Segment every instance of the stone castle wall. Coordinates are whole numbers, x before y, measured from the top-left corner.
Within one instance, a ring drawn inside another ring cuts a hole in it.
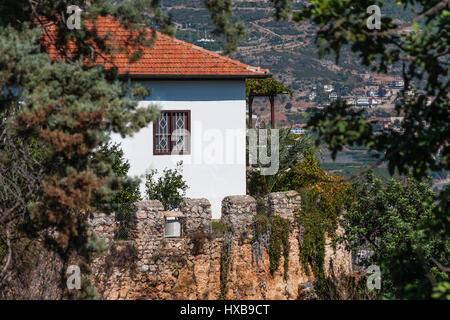
[[[299,229],[293,216],[300,209],[300,196],[295,192],[271,193],[265,200],[265,205],[268,212],[290,220],[290,243],[289,264],[287,278],[283,273],[283,260],[277,270],[272,276],[269,271],[269,257],[266,249],[256,264],[252,244],[254,230],[253,219],[257,210],[256,200],[249,196],[229,196],[224,199],[222,205],[222,223],[230,228],[220,234],[212,232],[211,208],[207,199],[185,199],[181,205],[179,212],[166,212],[159,201],[144,201],[137,203],[136,220],[130,241],[114,241],[114,233],[117,226],[113,216],[97,215],[91,219],[91,225],[98,236],[105,238],[110,246],[108,252],[94,261],[92,280],[97,287],[100,299],[295,299],[306,296],[303,291],[309,290],[314,279],[306,274],[299,263]],[[351,273],[351,255],[340,247],[335,251],[328,247],[326,251],[327,272],[331,270],[346,273]],[[177,216],[182,224],[182,236],[178,238],[164,238],[165,219],[168,216]],[[227,275],[225,282],[221,276],[224,272],[224,254],[227,254]]]

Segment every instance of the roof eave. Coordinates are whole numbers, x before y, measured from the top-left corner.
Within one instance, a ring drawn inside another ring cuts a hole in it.
[[[119,78],[129,79],[152,80],[158,79],[171,80],[209,80],[213,79],[220,80],[243,80],[251,78],[266,78],[272,76],[268,73],[263,74],[246,74],[232,75],[234,74],[226,75],[222,75],[210,74],[212,75],[205,74],[168,74],[120,74]]]

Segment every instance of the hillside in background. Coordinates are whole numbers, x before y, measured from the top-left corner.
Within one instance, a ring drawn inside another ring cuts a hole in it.
[[[258,0],[238,1],[234,0],[233,20],[245,22],[248,30],[248,38],[241,43],[237,53],[230,56],[248,64],[269,68],[275,77],[296,91],[300,91],[313,84],[324,82],[337,82],[343,85],[355,86],[361,80],[359,75],[367,71],[361,66],[355,62],[355,58],[350,54],[344,54],[338,66],[334,62],[333,56],[319,61],[316,47],[314,43],[315,28],[311,23],[278,22],[274,20],[274,11],[272,2],[265,0]],[[176,37],[214,51],[220,51],[224,48],[223,39],[212,36],[211,32],[214,28],[210,20],[210,16],[201,0],[163,0],[162,5],[166,12],[170,13],[177,27]],[[406,12],[392,1],[387,1],[389,4],[382,8],[382,13],[400,21],[407,21],[415,15]],[[296,0],[293,7],[299,9],[305,1]],[[297,92],[296,96],[301,96],[301,92]]]
[[[237,52],[230,56],[247,64],[270,69],[275,78],[294,90],[294,97],[284,96],[278,97],[276,103],[276,119],[279,126],[304,126],[312,111],[330,102],[330,92],[322,90],[325,85],[331,85],[337,96],[347,100],[365,97],[368,90],[378,90],[382,86],[386,87],[400,75],[400,69],[392,68],[389,75],[375,75],[358,62],[357,58],[348,50],[343,50],[338,66],[332,56],[319,59],[315,41],[316,27],[310,23],[276,22],[274,16],[273,3],[267,0],[256,0],[238,1],[234,0],[233,15],[234,21],[243,21],[247,26],[248,38],[240,44]],[[216,52],[221,52],[224,47],[223,38],[212,36],[214,26],[211,22],[209,13],[201,0],[163,0],[160,5],[171,15],[176,27],[176,38],[186,41]],[[344,151],[335,162],[331,161],[328,153],[324,152],[323,165],[327,170],[349,176],[356,174],[376,162],[376,155],[370,154],[367,150],[355,148]],[[376,119],[384,119],[388,122],[391,117],[398,117],[394,109],[394,103],[398,91],[393,90],[392,94],[375,106],[366,107],[367,116]],[[390,0],[382,8],[382,14],[391,17],[397,25],[409,21],[415,16],[412,10],[407,10]],[[268,101],[256,99],[254,105],[255,118],[264,121],[269,119]],[[294,0],[294,9],[300,9],[307,1]],[[382,176],[388,176],[387,169],[382,166],[375,170]]]

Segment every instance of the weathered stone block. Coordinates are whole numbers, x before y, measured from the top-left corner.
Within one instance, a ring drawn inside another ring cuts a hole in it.
[[[252,226],[253,218],[256,213],[256,201],[253,197],[246,195],[242,196],[229,196],[224,198],[222,202],[222,221],[232,226],[236,234],[250,233]]]

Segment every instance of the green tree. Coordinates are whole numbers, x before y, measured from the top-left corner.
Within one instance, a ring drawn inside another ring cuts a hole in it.
[[[115,143],[102,146],[102,152],[106,155],[113,156],[113,161],[112,166],[114,173],[120,180],[121,185],[119,190],[115,195],[111,205],[115,213],[115,217],[119,224],[115,239],[124,240],[128,239],[130,235],[129,232],[134,222],[136,209],[134,203],[141,200],[140,185],[140,179],[133,179],[127,176],[130,166],[129,162],[124,159],[124,153],[119,144]]]
[[[169,19],[160,12],[157,1],[97,1],[89,6],[87,1],[3,1],[0,5],[0,174],[0,262],[0,286],[3,290],[7,279],[22,268],[14,260],[20,253],[13,250],[24,250],[19,244],[31,239],[44,237],[48,248],[56,251],[66,264],[75,254],[80,264],[87,267],[92,255],[104,247],[100,241],[89,232],[87,218],[91,212],[114,212],[113,203],[128,182],[114,168],[116,155],[103,152],[100,146],[108,144],[112,132],[128,137],[157,118],[159,113],[156,106],[152,105],[147,108],[137,108],[137,101],[149,93],[141,87],[118,82],[116,72],[88,63],[98,55],[115,53],[107,44],[108,36],[99,36],[96,29],[88,26],[85,22],[110,14],[119,18],[124,27],[136,29],[143,36],[128,40],[140,45],[151,45],[145,38],[146,33],[140,22],[148,22],[149,16],[162,27]],[[56,27],[55,45],[63,56],[68,40],[73,40],[77,47],[77,54],[65,56],[63,61],[51,61],[41,44],[41,36],[49,32],[46,22],[52,22]],[[69,30],[66,25],[67,17],[66,10],[68,5],[78,5],[84,10],[81,29]]]
[[[272,77],[261,79],[246,79],[246,97],[255,96],[269,96],[271,95],[276,96],[282,94],[289,94],[292,98],[293,90],[287,87],[282,83],[276,80]]]
[[[302,161],[305,155],[309,154],[314,147],[313,139],[306,135],[301,135],[300,137],[296,137],[290,133],[291,129],[278,129],[279,139],[278,144],[275,144],[276,150],[271,150],[271,139],[272,133],[270,128],[266,126],[268,142],[267,143],[267,155],[272,155],[272,152],[279,153],[278,163],[279,163],[278,169],[276,173],[272,175],[262,175],[259,170],[248,170],[247,172],[248,190],[251,195],[259,196],[268,194],[274,190],[286,173]],[[261,168],[267,165],[260,163],[260,156],[256,167]]]
[[[275,18],[282,20],[292,19],[297,22],[313,22],[317,28],[316,43],[321,58],[327,55],[333,55],[339,64],[341,52],[345,49],[351,50],[360,63],[373,71],[382,74],[392,70],[400,70],[404,81],[404,87],[396,104],[397,114],[405,117],[400,128],[387,129],[377,134],[373,134],[375,123],[371,121],[360,111],[356,111],[342,101],[337,100],[312,116],[308,123],[309,127],[318,134],[317,143],[325,142],[331,151],[333,158],[347,145],[358,145],[383,153],[391,175],[395,172],[405,175],[411,173],[419,180],[427,177],[431,171],[450,170],[450,146],[447,139],[450,135],[449,80],[449,67],[450,45],[448,35],[450,31],[450,13],[447,0],[409,0],[391,1],[313,0],[299,10],[292,11],[292,1],[273,0],[276,11]],[[446,241],[449,232],[450,222],[448,207],[450,189],[448,185],[434,198],[438,203],[428,221],[428,225],[423,231],[430,236],[440,235],[442,241]],[[416,17],[403,24],[396,24],[393,18],[386,14],[381,16],[381,29],[369,30],[366,25],[368,17],[367,8],[375,4],[381,7],[382,14],[385,8],[391,10],[401,7],[405,11],[417,12]],[[406,92],[414,88],[416,95],[407,95]]]
[[[411,177],[403,184],[393,179],[384,184],[370,172],[367,176],[365,182],[355,184],[357,201],[343,214],[343,223],[346,233],[343,239],[350,244],[350,248],[355,252],[362,247],[368,249],[373,253],[360,262],[367,267],[372,264],[378,265],[381,270],[382,287],[383,295],[388,298],[403,299],[429,299],[433,293],[433,288],[445,287],[449,280],[449,276],[441,266],[449,264],[450,250],[450,242],[448,238],[443,241],[437,234],[431,235],[427,233],[429,222],[435,220],[434,211],[434,205],[435,194],[430,188],[429,182],[420,182]],[[436,291],[434,297],[440,297]]]
[[[146,189],[146,194],[149,200],[160,200],[166,210],[173,210],[178,208],[184,197],[188,187],[182,176],[182,162],[178,162],[176,169],[164,169],[161,176],[156,179],[158,172],[157,170],[153,170],[148,174],[146,176],[146,181],[145,185]]]

